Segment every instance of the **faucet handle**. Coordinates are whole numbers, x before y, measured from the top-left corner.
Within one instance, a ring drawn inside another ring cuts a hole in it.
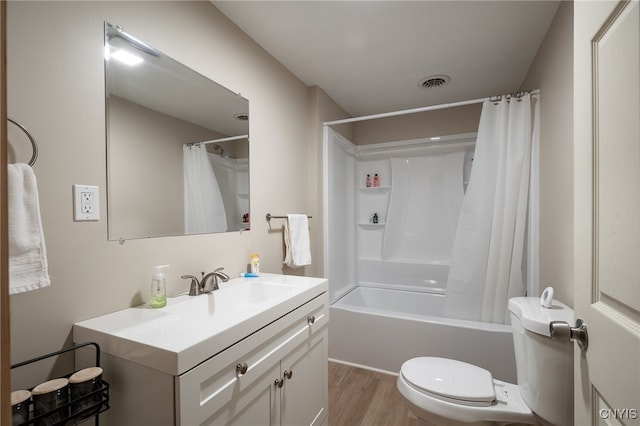
[[[181,278],[184,279],[191,279],[190,289],[189,292],[189,296],[196,296],[200,294],[200,285],[197,278],[195,276],[191,275],[182,275]]]
[[[222,272],[224,269],[224,267],[220,267],[214,270],[214,272],[218,273],[218,275],[222,280],[223,282],[227,282],[230,278],[226,273]]]

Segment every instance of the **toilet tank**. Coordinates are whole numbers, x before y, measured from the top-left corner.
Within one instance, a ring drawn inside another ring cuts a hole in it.
[[[551,340],[549,326],[551,321],[564,321],[574,326],[574,314],[572,309],[560,302],[554,300],[550,308],[544,308],[537,297],[517,297],[509,300],[509,309],[513,333],[518,385],[522,398],[536,415],[555,425],[573,425],[573,344]]]

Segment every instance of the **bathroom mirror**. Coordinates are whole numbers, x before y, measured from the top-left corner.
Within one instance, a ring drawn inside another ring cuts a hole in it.
[[[249,229],[249,101],[182,64],[118,27],[105,22],[105,78],[108,192],[107,197],[108,235],[110,240],[120,240],[217,232],[229,232]],[[197,159],[191,158],[194,151],[201,152]]]

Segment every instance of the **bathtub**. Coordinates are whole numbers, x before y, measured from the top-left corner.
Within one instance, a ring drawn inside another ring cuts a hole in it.
[[[403,362],[411,358],[422,356],[434,356],[450,358],[470,363],[490,370],[494,378],[512,383],[516,383],[516,370],[511,325],[475,322],[442,317],[444,294],[362,286],[357,286],[330,306],[329,358],[335,361],[381,371],[397,374]]]

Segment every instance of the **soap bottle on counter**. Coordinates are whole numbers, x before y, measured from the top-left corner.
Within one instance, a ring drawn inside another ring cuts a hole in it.
[[[250,270],[252,274],[259,274],[260,270],[259,271],[260,259],[259,254],[255,253],[252,253],[250,257],[251,262],[250,265]]]
[[[154,273],[152,279],[151,285],[151,289],[150,306],[153,308],[160,308],[166,306],[167,301],[166,298],[166,285],[165,276],[161,269],[168,268],[171,265],[159,265],[154,268]]]

